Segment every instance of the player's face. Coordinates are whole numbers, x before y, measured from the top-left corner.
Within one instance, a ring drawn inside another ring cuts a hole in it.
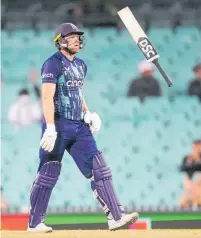
[[[67,40],[68,44],[68,48],[74,52],[76,53],[79,52],[80,48],[80,44],[79,35],[73,34],[75,35],[71,35],[64,38]]]

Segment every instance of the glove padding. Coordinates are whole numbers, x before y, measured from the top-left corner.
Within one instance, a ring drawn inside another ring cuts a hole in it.
[[[89,124],[90,129],[92,133],[98,132],[100,130],[101,126],[101,120],[98,114],[94,112],[92,113],[88,111],[84,114],[84,119],[85,123]]]
[[[40,143],[40,146],[46,151],[51,152],[54,148],[55,143],[57,136],[57,132],[55,130],[55,125],[53,124],[47,124],[47,128],[44,133]]]

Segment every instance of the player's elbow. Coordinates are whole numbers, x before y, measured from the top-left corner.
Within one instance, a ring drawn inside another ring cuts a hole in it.
[[[43,108],[52,107],[54,103],[54,95],[53,94],[43,93],[42,94],[42,106]]]
[[[42,101],[48,101],[46,100],[50,101],[48,100],[53,100],[54,95],[53,97],[53,95],[43,94],[42,97]]]
[[[54,103],[54,101],[53,96],[48,95],[44,95],[43,97],[42,95],[42,107],[44,108],[53,107]]]
[[[53,100],[54,96],[54,93],[51,91],[50,91],[46,90],[48,91],[43,91],[42,94],[42,101],[48,101]]]
[[[55,84],[45,83],[42,85],[42,100],[52,100],[54,96],[55,92],[56,86]]]

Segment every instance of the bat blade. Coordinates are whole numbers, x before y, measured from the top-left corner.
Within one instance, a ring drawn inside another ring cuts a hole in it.
[[[126,7],[121,10],[117,12],[119,16],[125,25],[131,35],[136,43],[138,44],[138,41],[140,37],[144,37],[147,38],[146,34],[144,32],[140,26],[138,22],[131,11],[129,7]]]
[[[148,61],[154,63],[163,77],[167,83],[169,87],[173,85],[171,81],[165,73],[161,67],[158,61],[159,55],[155,48],[154,47],[149,40],[147,36],[143,30],[140,25],[131,11],[129,7],[126,7],[117,12],[119,16],[129,32],[132,37],[144,55]]]

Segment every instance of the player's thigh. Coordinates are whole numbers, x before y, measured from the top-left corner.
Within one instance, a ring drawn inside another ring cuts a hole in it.
[[[51,152],[46,151],[40,147],[39,155],[40,161],[39,167],[38,170],[39,171],[42,166],[46,163],[52,161],[56,161],[61,162],[67,145],[68,141],[63,135],[63,134],[58,132],[57,137],[54,148]]]
[[[70,153],[74,160],[77,166],[82,173],[86,178],[91,178],[92,176],[92,163],[94,155],[95,155],[98,153],[98,149],[96,143],[96,142],[91,132],[88,127],[89,126],[84,125],[83,130],[81,130],[77,139],[70,148],[67,148],[68,152]]]

